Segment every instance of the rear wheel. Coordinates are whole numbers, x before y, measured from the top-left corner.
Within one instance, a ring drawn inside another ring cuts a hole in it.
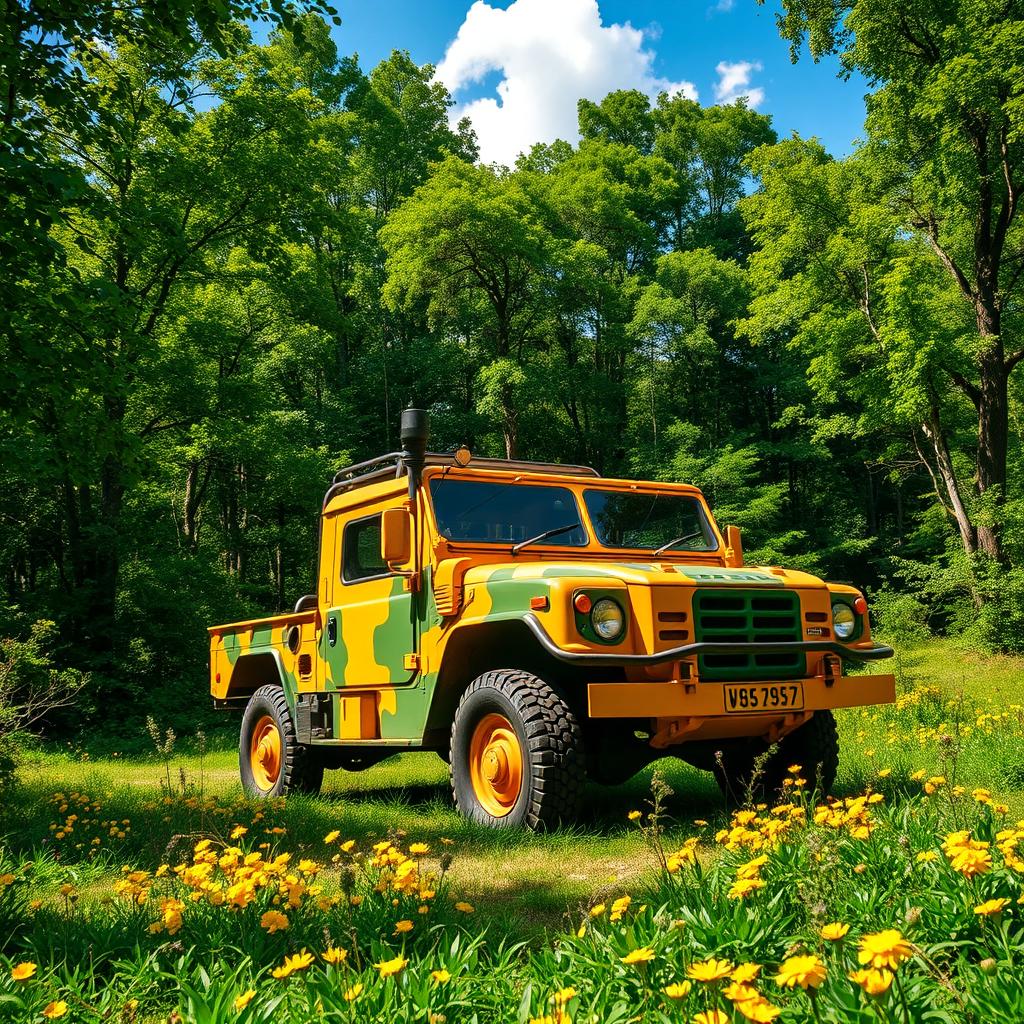
[[[580,727],[568,704],[542,679],[521,670],[498,670],[485,673],[473,681],[462,696],[454,718],[451,740],[451,779],[456,806],[467,818],[494,827],[525,826],[536,830],[577,818],[584,780],[583,744]]]
[[[834,716],[830,710],[816,711],[809,721],[784,737],[772,749],[763,743],[737,741],[721,751],[721,757],[716,759],[713,772],[728,805],[737,806],[749,800],[754,803],[775,801],[785,792],[784,781],[791,766],[799,766],[801,777],[806,780],[805,792],[817,791],[822,798],[830,793],[837,773],[839,757],[838,733]]]
[[[270,685],[259,688],[249,700],[242,720],[239,749],[240,774],[243,787],[249,795],[259,797],[281,796],[292,792],[319,793],[323,777],[323,763],[309,749],[297,743],[294,725],[284,692],[279,686]]]

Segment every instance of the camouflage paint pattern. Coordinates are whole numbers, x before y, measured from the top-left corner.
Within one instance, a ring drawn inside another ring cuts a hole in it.
[[[859,595],[853,588],[827,584],[810,574],[772,567],[729,568],[723,564],[725,548],[715,526],[718,551],[674,554],[656,562],[620,561],[592,540],[585,548],[559,549],[557,545],[537,546],[511,561],[504,546],[453,545],[437,535],[425,488],[420,491],[417,510],[419,563],[423,568],[417,589],[409,581],[416,559],[389,575],[347,583],[341,580],[341,542],[345,524],[393,508],[410,508],[406,480],[391,478],[338,494],[325,508],[317,595],[319,611],[211,628],[211,690],[215,698],[229,697],[239,659],[262,656],[264,669],[271,662],[292,706],[298,693],[316,690],[332,694],[334,741],[414,745],[422,741],[442,665],[454,637],[533,614],[554,642],[567,651],[632,654],[647,654],[681,645],[692,628],[692,595],[698,587],[790,588],[799,592],[803,624],[811,612],[831,624],[831,594]],[[596,597],[613,596],[624,608],[627,625],[620,640],[611,644],[589,640],[579,630],[572,599],[579,590]],[[580,490],[595,486],[594,479],[476,470],[470,467],[459,474],[550,482]],[[460,560],[454,584],[460,598],[454,615],[440,615],[433,585],[435,575],[451,581],[453,569],[446,559]],[[668,681],[677,664],[627,669],[627,679]],[[703,500],[698,490],[681,485],[641,485],[685,493]],[[300,629],[300,644],[293,654],[285,640],[289,629]],[[871,647],[870,628],[867,624],[854,646]],[[818,672],[821,655],[808,657],[808,674]],[[336,644],[328,643],[328,621],[336,621]],[[805,639],[821,638],[821,632],[808,626]],[[601,487],[636,485],[602,479]],[[692,679],[696,674],[696,659],[690,659]]]

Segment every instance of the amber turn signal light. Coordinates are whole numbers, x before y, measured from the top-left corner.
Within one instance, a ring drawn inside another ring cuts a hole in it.
[[[854,610],[859,614],[863,615],[867,610],[867,603],[863,596],[858,596],[853,603]]]
[[[578,593],[574,599],[574,606],[577,611],[583,614],[589,613],[592,607],[592,600],[586,593]]]

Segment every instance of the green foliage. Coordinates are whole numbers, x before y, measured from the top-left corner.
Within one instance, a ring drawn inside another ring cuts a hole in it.
[[[896,10],[881,0],[819,5],[786,0],[780,31],[795,44],[809,34],[813,54],[832,52],[872,82],[866,144],[843,161],[799,137],[777,142],[769,118],[740,103],[705,108],[688,98],[623,91],[579,103],[580,142],[536,145],[510,169],[481,166],[470,125],[449,125],[451,99],[433,72],[399,51],[367,72],[338,50],[321,3],[273,4],[10,7],[0,45],[4,205],[0,233],[0,559],[13,636],[39,618],[57,623],[53,661],[92,673],[79,718],[137,732],[147,711],[185,734],[204,691],[207,625],[286,608],[311,587],[317,511],[326,482],[340,465],[396,448],[396,412],[411,400],[432,410],[434,447],[589,463],[606,473],[696,482],[707,489],[721,519],[742,526],[751,560],[785,563],[888,592],[881,616],[896,635],[918,636],[923,623],[989,648],[1019,645],[1023,532],[1019,450],[1020,225],[1015,214],[1021,164],[1020,19],[974,0]],[[272,21],[271,36],[257,45],[245,19]]]

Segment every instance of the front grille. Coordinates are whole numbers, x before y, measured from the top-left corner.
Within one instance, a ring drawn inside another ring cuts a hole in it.
[[[714,588],[696,590],[693,599],[694,639],[699,642],[742,643],[764,643],[801,640],[800,602],[798,593],[787,591],[767,592],[763,590]],[[698,672],[701,679],[712,681],[757,679],[770,680],[802,677],[806,671],[806,659],[803,653],[728,653],[699,655]]]

